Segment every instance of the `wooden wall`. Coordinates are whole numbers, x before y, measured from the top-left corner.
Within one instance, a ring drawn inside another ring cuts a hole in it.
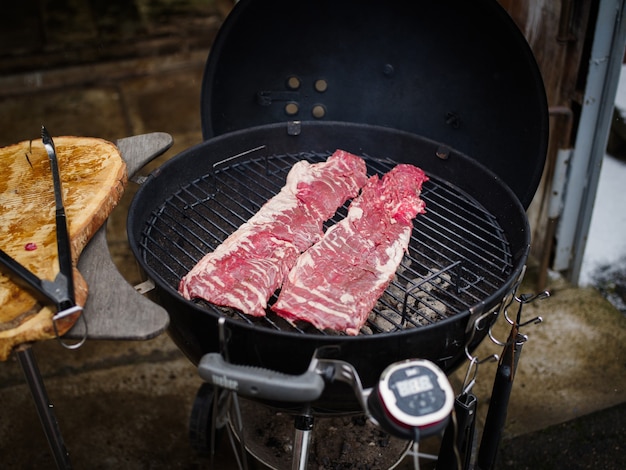
[[[554,221],[549,221],[547,211],[548,198],[551,192],[550,184],[552,177],[557,150],[570,148],[573,144],[584,91],[589,53],[593,36],[598,0],[497,0],[506,9],[525,36],[535,56],[544,81],[550,113],[550,142],[542,182],[528,211],[528,215],[533,233],[531,256],[535,261],[542,262],[549,258],[552,246]]]

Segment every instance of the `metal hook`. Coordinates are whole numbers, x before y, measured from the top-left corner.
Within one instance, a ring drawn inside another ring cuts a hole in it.
[[[511,291],[504,298],[498,307],[479,316],[474,322],[474,326],[465,345],[465,353],[470,362],[470,369],[473,364],[477,365],[488,361],[498,361],[500,358],[498,354],[493,354],[483,359],[479,359],[469,352],[469,346],[474,338],[476,331],[481,331],[484,327],[481,323],[491,315],[499,316],[502,312],[506,320],[510,325],[516,324],[508,317],[507,312],[513,301],[518,299],[515,294],[523,278],[525,268]],[[495,321],[488,328],[488,335],[492,342],[498,346],[503,347],[510,345],[509,341],[504,342],[497,339],[494,335],[492,331]],[[532,300],[536,298],[542,298],[550,294],[545,292],[534,297]],[[529,322],[538,322],[539,316]],[[465,384],[465,387],[470,387],[474,384]]]
[[[485,328],[481,324],[486,318],[492,315],[496,315],[497,316],[499,312],[498,310],[491,310],[477,318],[474,323],[474,331],[481,331]]]
[[[478,359],[476,356],[472,356],[468,364],[468,368],[463,382],[461,395],[468,395],[475,384],[479,365],[489,361],[495,362],[499,360],[499,356],[497,354],[493,354],[482,359]],[[473,369],[473,375],[471,373]]]
[[[480,325],[484,319],[491,315],[498,315],[500,310],[490,310],[477,318],[474,322],[474,327],[472,330],[468,340],[466,341],[464,349],[466,356],[470,361],[470,362],[479,360],[469,352],[469,346],[474,338],[476,331],[481,331],[484,327]],[[491,358],[486,358],[478,362],[484,362]],[[494,355],[498,360],[497,355]],[[488,329],[491,330],[491,328]]]
[[[478,371],[478,367],[480,363],[476,357],[474,357],[469,361],[468,366],[463,383],[461,395],[467,395],[471,390],[475,384]],[[471,376],[470,380],[470,374],[473,369],[474,373]]]
[[[507,322],[511,325],[517,324],[518,327],[524,326],[532,323],[537,324],[542,322],[543,318],[539,316],[535,317],[530,320],[523,322],[520,321],[521,317],[521,310],[523,305],[533,302],[537,300],[542,300],[551,296],[547,290],[537,294],[522,294],[518,296],[514,296],[507,306],[504,311],[504,315]],[[512,302],[513,299],[519,303],[517,315],[517,320],[515,321],[510,318],[508,314],[508,308]]]
[[[531,324],[538,324],[543,322],[543,318],[541,316],[537,316],[525,322],[519,324],[518,327],[522,327]]]
[[[83,307],[79,306],[74,306],[69,308],[62,311],[56,313],[52,318],[52,323],[56,338],[61,345],[65,348],[70,350],[74,350],[79,348],[86,342],[88,335],[88,328],[87,321],[83,313]],[[56,322],[59,320],[76,313],[81,313],[79,318],[83,321],[84,329],[84,333],[82,338],[76,343],[71,344],[64,342],[59,333]]]
[[[508,310],[511,305],[516,298],[515,295],[515,289],[504,299],[501,305],[500,311],[509,325],[514,326],[515,322],[509,318],[508,314]],[[488,332],[488,335],[492,342],[498,346],[505,347],[511,344],[511,342],[508,338],[507,341],[501,341],[497,339],[493,333],[495,322],[490,325]]]
[[[488,331],[488,335],[491,341],[498,346],[503,347],[507,346],[507,345],[511,344],[511,341],[501,342],[503,341],[498,340],[492,332],[493,325],[491,326],[490,326]]]
[[[474,338],[474,332],[479,331],[483,328],[479,324],[486,318],[490,315],[498,315],[498,310],[493,310],[483,314],[474,321],[474,329],[473,329],[469,339],[465,344],[465,354],[470,361],[470,362],[476,362],[477,364],[481,364],[488,361],[493,359],[498,360],[499,358],[497,354],[492,354],[492,355],[480,360],[475,356],[469,352],[469,346]],[[489,327],[489,336],[491,336],[491,327]]]
[[[515,299],[522,304],[526,304],[531,303],[537,300],[542,300],[546,298],[550,297],[550,292],[546,290],[542,292],[537,294],[521,294],[518,298],[516,295]]]
[[[519,327],[533,323],[536,324],[540,323],[544,320],[539,316],[535,317],[530,320],[523,322],[521,320],[522,307],[527,304],[528,304],[537,300],[542,300],[549,297],[550,293],[548,291],[544,291],[538,294],[523,294],[515,298],[519,303],[516,322]]]
[[[515,300],[516,302],[516,297],[514,291],[509,294],[509,295],[506,301],[503,301],[502,308],[503,315],[506,321],[512,326],[516,322],[510,318],[508,314],[508,310],[511,305]]]
[[[528,266],[524,265],[523,269],[509,292],[502,303],[502,310],[506,321],[512,326],[516,323],[508,317],[508,310],[514,300],[518,300],[516,294],[524,278],[527,267]]]

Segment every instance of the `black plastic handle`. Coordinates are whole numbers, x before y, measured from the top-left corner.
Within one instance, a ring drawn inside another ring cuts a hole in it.
[[[309,370],[300,375],[290,375],[258,367],[236,365],[226,362],[219,353],[209,353],[202,357],[198,366],[199,374],[203,380],[214,385],[237,392],[241,396],[252,398],[266,399],[278,401],[307,403],[315,400],[321,396],[325,385],[322,377],[315,371]]]

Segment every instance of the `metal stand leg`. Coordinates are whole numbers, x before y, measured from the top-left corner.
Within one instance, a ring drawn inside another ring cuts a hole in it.
[[[229,430],[229,437],[231,441],[231,445],[240,469],[244,470],[248,470],[248,462],[247,453],[244,435],[243,421],[238,396],[236,392],[228,392],[231,400],[232,400],[232,411],[234,415],[236,429],[239,436],[239,441],[241,456],[241,460],[239,460],[235,443],[231,432]]]
[[[54,412],[53,406],[50,402],[38,367],[32,350],[29,345],[23,345],[16,349],[16,354],[23,371],[31,392],[41,422],[47,439],[55,460],[58,469],[71,469],[71,465],[68,452],[65,446]]]
[[[295,433],[292,466],[292,470],[303,470],[307,468],[309,449],[314,418],[309,415],[301,415],[295,417]]]

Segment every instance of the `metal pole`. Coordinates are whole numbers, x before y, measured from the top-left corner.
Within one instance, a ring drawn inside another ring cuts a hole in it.
[[[42,426],[55,460],[58,469],[71,469],[71,465],[68,452],[65,446],[55,414],[53,405],[50,401],[32,350],[30,345],[22,345],[16,349],[16,354],[23,371],[31,392]]]
[[[309,448],[314,418],[309,415],[301,415],[295,417],[295,433],[293,454],[292,461],[292,470],[305,470],[307,467],[309,452]]]
[[[557,243],[553,268],[558,271],[567,271],[567,279],[574,284],[578,283],[586,239],[588,235],[592,211],[600,173],[601,163],[605,153],[606,145],[624,51],[626,32],[626,22],[624,18],[625,0],[600,0],[583,104],[578,127],[564,201],[564,206],[556,236]]]

